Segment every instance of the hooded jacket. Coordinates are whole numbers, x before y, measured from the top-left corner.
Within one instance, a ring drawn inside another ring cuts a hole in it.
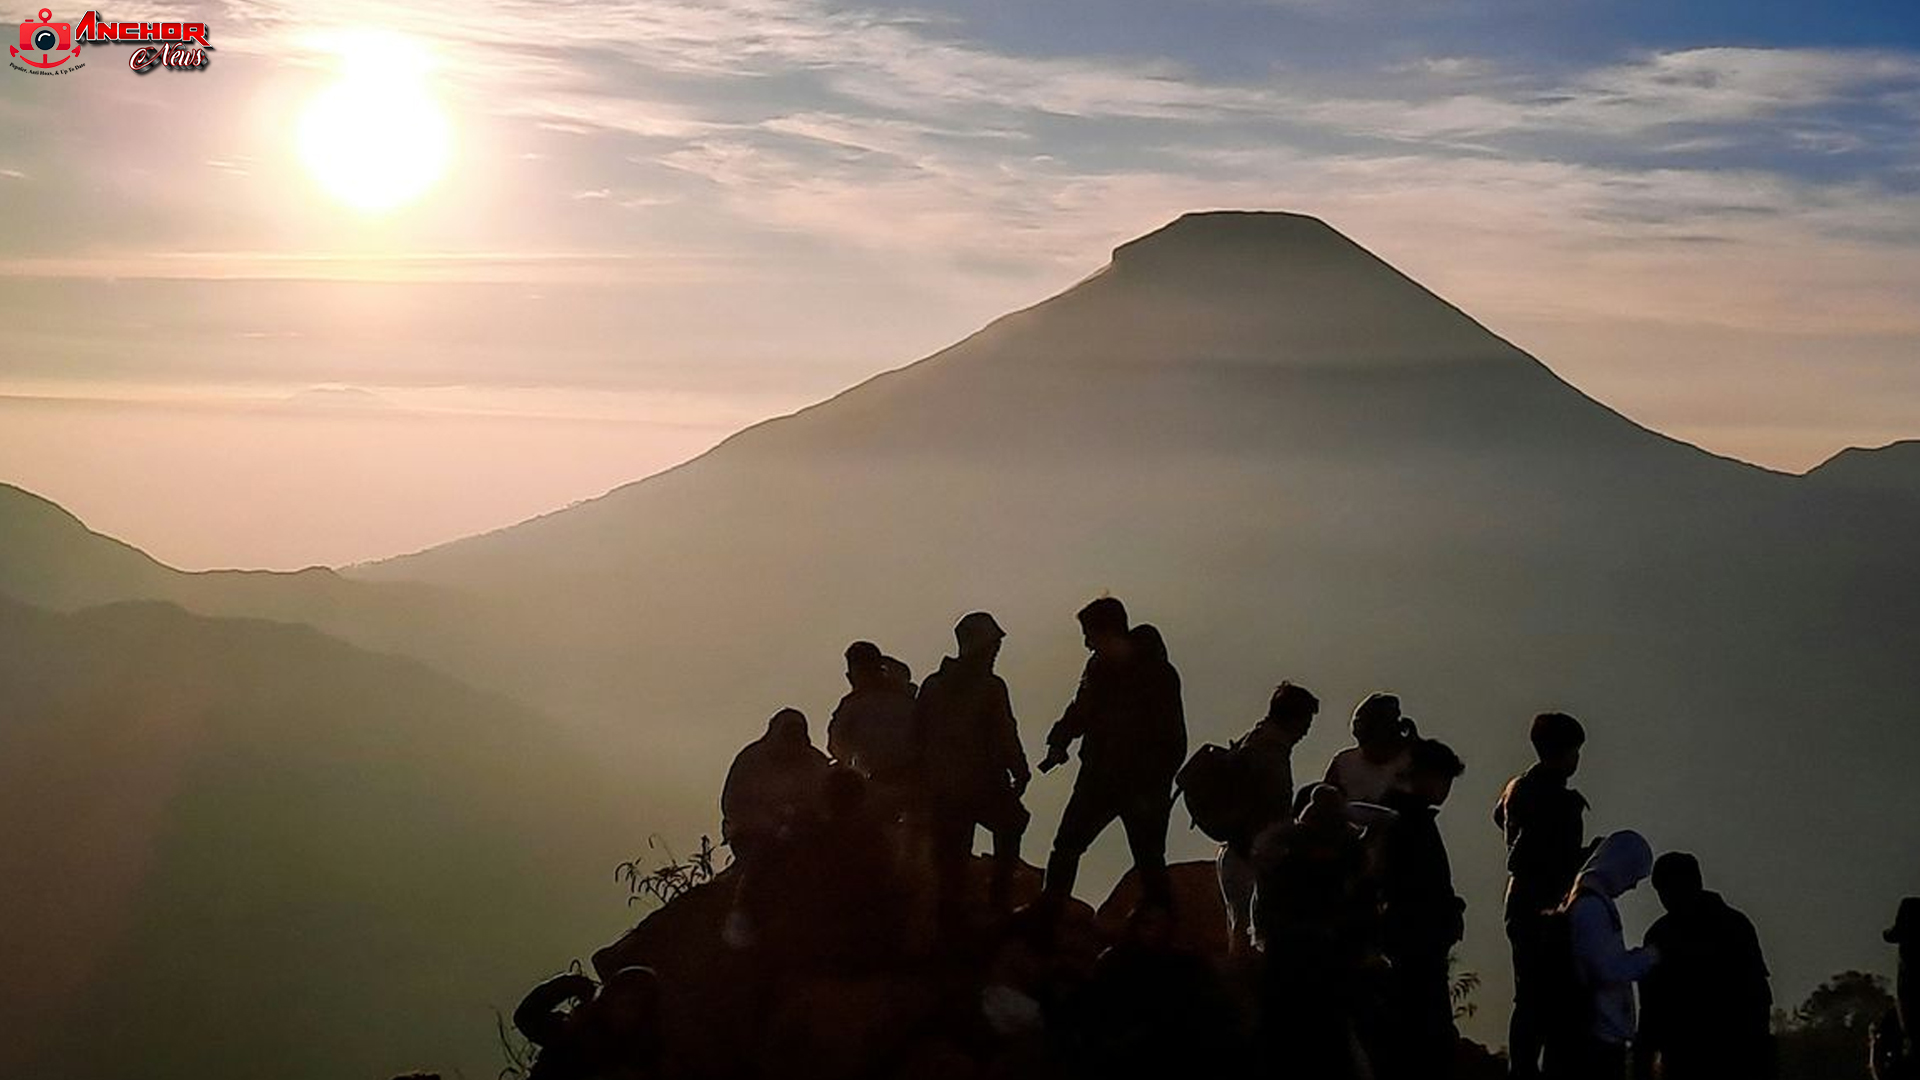
[[[723,839],[731,844],[739,837],[775,831],[818,806],[821,784],[830,766],[827,757],[814,747],[805,733],[804,722],[797,733],[780,730],[781,720],[777,716],[765,734],[741,750],[735,759],[724,782],[721,799]]]
[[[1635,831],[1620,831],[1607,836],[1581,870],[1566,903],[1575,972],[1591,1006],[1589,1034],[1600,1041],[1621,1046],[1630,1040],[1635,1032],[1634,983],[1645,977],[1655,964],[1655,952],[1626,946],[1616,900],[1651,874],[1654,853],[1646,840]]]
[[[1187,742],[1179,676],[1168,658],[1164,641],[1157,629],[1145,623],[1129,632],[1135,649],[1126,661],[1090,656],[1074,699],[1046,737],[1049,748],[1063,750],[1077,738],[1084,739],[1080,752],[1082,769],[1078,783],[1106,784],[1118,790],[1170,790],[1173,778],[1186,758]]]

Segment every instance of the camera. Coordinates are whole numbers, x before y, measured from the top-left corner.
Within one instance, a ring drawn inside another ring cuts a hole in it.
[[[51,9],[40,9],[37,20],[22,21],[18,45],[10,49],[10,53],[17,55],[23,52],[45,53],[62,52],[74,52],[72,28],[70,23],[52,21]]]

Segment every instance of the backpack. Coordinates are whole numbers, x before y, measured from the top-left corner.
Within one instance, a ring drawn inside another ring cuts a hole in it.
[[[1226,843],[1239,841],[1250,811],[1249,800],[1250,780],[1248,762],[1237,740],[1228,746],[1209,743],[1196,750],[1175,776],[1175,786],[1185,800],[1193,826],[1215,841]]]

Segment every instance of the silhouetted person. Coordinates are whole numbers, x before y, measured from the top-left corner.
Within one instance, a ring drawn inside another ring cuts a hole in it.
[[[634,966],[621,969],[599,987],[584,973],[562,974],[539,985],[527,994],[513,1014],[514,1026],[539,1049],[527,1080],[635,1080],[655,1074],[660,1050],[660,988],[657,976],[651,968]]]
[[[1730,1077],[1762,1079],[1772,1074],[1770,1019],[1772,999],[1760,943],[1751,922],[1714,892],[1705,889],[1698,861],[1690,854],[1669,851],[1653,863],[1652,884],[1666,912],[1647,932],[1645,942],[1657,951],[1660,961],[1641,984],[1641,1020],[1634,1048],[1641,1076],[1653,1077],[1655,1061],[1663,1080]]]
[[[1385,826],[1379,887],[1382,949],[1390,964],[1386,1009],[1391,1026],[1376,1043],[1382,1078],[1438,1078],[1446,1075],[1457,1046],[1448,965],[1450,951],[1463,937],[1465,903],[1454,890],[1449,859],[1436,818],[1465,766],[1455,752],[1439,741],[1420,739],[1412,746],[1405,788],[1388,792],[1385,804],[1398,815]]]
[[[1321,783],[1304,795],[1298,820],[1270,828],[1255,841],[1254,856],[1259,873],[1258,900],[1254,914],[1265,952],[1261,1044],[1271,1074],[1338,1080],[1361,1075],[1355,1019],[1361,969],[1374,933],[1372,914],[1376,907],[1364,880],[1366,859],[1360,830],[1348,820],[1347,801],[1338,788]]]
[[[1920,1039],[1916,1038],[1914,1025],[1920,1021],[1920,897],[1908,897],[1901,901],[1894,926],[1884,932],[1884,940],[1898,947],[1895,1008],[1874,1025],[1871,1044],[1871,1061],[1875,1080],[1913,1080],[1920,1077]]]
[[[837,762],[847,765],[872,783],[874,803],[883,811],[897,808],[913,785],[917,769],[919,740],[914,726],[915,696],[903,666],[889,660],[873,642],[858,641],[849,646],[845,652],[850,690],[838,703],[828,725],[828,754]]]
[[[1164,855],[1174,776],[1186,758],[1186,735],[1179,676],[1169,660],[1162,636],[1151,626],[1130,627],[1126,610],[1117,598],[1102,597],[1077,613],[1090,655],[1074,698],[1047,736],[1048,753],[1039,766],[1043,773],[1067,761],[1069,746],[1079,738],[1081,767],[1061,820],[1046,870],[1044,901],[1056,910],[1071,894],[1081,856],[1116,817],[1122,822],[1142,889],[1142,903],[1172,909],[1172,889]]]
[[[1564,908],[1574,976],[1580,992],[1582,1012],[1566,1054],[1550,1053],[1555,1075],[1578,1080],[1618,1080],[1628,1067],[1628,1044],[1635,1032],[1634,984],[1646,977],[1661,958],[1657,948],[1627,948],[1616,900],[1648,877],[1653,861],[1652,849],[1638,832],[1622,831],[1607,835],[1581,870]]]
[[[914,683],[910,666],[892,655],[882,655],[880,662],[881,675],[898,690],[910,697],[917,696],[919,687]]]
[[[1229,922],[1229,952],[1238,955],[1248,948],[1254,936],[1251,912],[1259,878],[1252,851],[1255,838],[1272,826],[1291,820],[1295,796],[1291,761],[1293,749],[1307,734],[1319,709],[1319,700],[1305,688],[1283,681],[1272,694],[1266,715],[1233,746],[1243,763],[1241,775],[1247,786],[1242,820],[1238,835],[1228,838],[1219,851],[1217,872]]]
[[[1415,736],[1412,721],[1402,716],[1400,699],[1392,693],[1372,693],[1357,706],[1352,716],[1352,729],[1355,745],[1337,753],[1331,761],[1324,782],[1339,788],[1350,802],[1382,804],[1390,791],[1403,787]]]
[[[986,826],[993,839],[994,864],[988,903],[997,913],[1007,908],[1022,837],[1030,817],[1021,800],[1031,777],[1006,684],[993,670],[1005,634],[991,615],[977,611],[962,618],[954,628],[959,655],[945,658],[920,692],[914,724],[920,739],[919,753],[929,765],[923,779],[932,840],[942,929],[955,929],[962,912],[976,826]]]
[[[811,742],[805,714],[787,707],[771,717],[765,735],[743,748],[733,761],[724,784],[721,799],[723,841],[731,847],[737,859],[750,863],[756,846],[785,832],[800,815],[814,811],[819,805],[820,785],[828,767],[828,759]]]
[[[849,767],[834,765],[823,778],[820,813],[797,821],[790,838],[777,842],[761,882],[769,885],[766,948],[775,967],[837,972],[860,972],[883,968],[897,960],[903,943],[905,912],[892,849],[880,815],[869,805],[867,781]]]
[[[1584,814],[1589,805],[1581,794],[1568,786],[1578,767],[1586,733],[1575,717],[1553,711],[1535,716],[1529,734],[1538,762],[1506,784],[1492,814],[1494,823],[1503,830],[1508,850],[1504,919],[1513,957],[1514,1001],[1509,1033],[1510,1070],[1515,1078],[1538,1077],[1553,1002],[1546,999],[1554,992],[1560,974],[1547,968],[1558,961],[1550,954],[1558,945],[1547,940],[1545,912],[1563,903],[1588,852],[1584,844]]]

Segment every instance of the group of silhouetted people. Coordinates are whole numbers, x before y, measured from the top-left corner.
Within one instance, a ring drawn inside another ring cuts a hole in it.
[[[994,671],[1006,633],[989,613],[972,612],[955,625],[956,650],[916,687],[909,667],[866,640],[845,649],[847,692],[833,712],[822,753],[799,710],[782,709],[732,763],[721,797],[722,831],[738,882],[722,936],[731,949],[754,949],[769,969],[855,975],[965,953],[979,968],[981,1025],[1007,1046],[1058,1047],[1060,1030],[1091,1075],[1108,1066],[1181,1070],[1197,1061],[1252,1062],[1281,1076],[1336,1079],[1446,1078],[1459,1051],[1452,957],[1466,924],[1437,817],[1466,766],[1450,746],[1422,734],[1395,694],[1371,693],[1351,713],[1352,739],[1315,783],[1295,785],[1293,756],[1321,707],[1306,687],[1282,681],[1258,724],[1227,746],[1205,745],[1189,757],[1180,678],[1155,627],[1133,624],[1120,600],[1102,596],[1077,612],[1089,657],[1070,702],[1047,734],[1038,772],[1050,773],[1078,742],[1080,767],[1054,836],[1037,899],[1014,906],[1031,774],[1006,682]],[[1706,885],[1694,855],[1655,852],[1636,831],[1586,836],[1587,801],[1571,786],[1587,734],[1573,716],[1549,711],[1531,721],[1535,764],[1505,784],[1492,814],[1508,848],[1504,918],[1515,976],[1508,1067],[1514,1078],[1769,1077],[1772,1069],[1768,972],[1753,924]],[[1183,795],[1195,825],[1219,843],[1216,873],[1228,920],[1227,966],[1252,975],[1253,1018],[1237,1022],[1217,966],[1171,946],[1176,900],[1165,854],[1171,809]],[[1050,958],[1083,854],[1117,820],[1131,853],[1140,895],[1122,936],[1091,970],[1065,974]],[[574,977],[541,987],[524,1007],[535,1042],[577,1047],[566,1055],[604,1054],[599,1013],[640,1008],[654,987],[636,973],[594,995]],[[1920,930],[1920,902],[1908,901],[1888,939],[1901,945],[1900,1010],[1876,1026],[1872,1056],[1880,1080],[1915,1077],[1912,949]],[[1650,876],[1665,912],[1637,948],[1625,941],[1617,900]],[[975,831],[991,835],[991,869],[984,890],[973,888]],[[549,1000],[570,996],[581,1004],[557,1020]]]
[[[856,642],[846,650],[848,690],[829,722],[826,755],[812,745],[803,714],[789,708],[775,715],[765,736],[741,751],[730,770],[722,794],[723,838],[733,851],[744,880],[783,879],[776,852],[823,822],[821,796],[839,774],[863,787],[865,807],[857,817],[839,820],[848,837],[874,825],[889,831],[902,864],[922,856],[930,871],[939,940],[956,942],[971,914],[966,879],[977,827],[992,837],[994,870],[987,891],[987,912],[1007,914],[1023,836],[1032,817],[1022,801],[1032,776],[1006,684],[994,670],[1005,633],[991,614],[975,611],[955,625],[956,651],[916,688],[909,668],[868,641]],[[1081,765],[1047,864],[1035,917],[1057,912],[1071,896],[1081,855],[1116,819],[1125,831],[1148,904],[1171,910],[1165,851],[1175,775],[1185,758],[1186,734],[1179,679],[1157,629],[1131,625],[1121,600],[1103,596],[1078,612],[1089,657],[1074,697],[1047,736],[1047,751],[1037,767],[1044,773],[1065,762],[1077,740]],[[744,942],[768,913],[756,911],[753,887],[744,886],[736,933]],[[821,910],[804,920],[810,927],[834,920],[834,912]],[[889,954],[903,943],[875,941],[870,949]]]

